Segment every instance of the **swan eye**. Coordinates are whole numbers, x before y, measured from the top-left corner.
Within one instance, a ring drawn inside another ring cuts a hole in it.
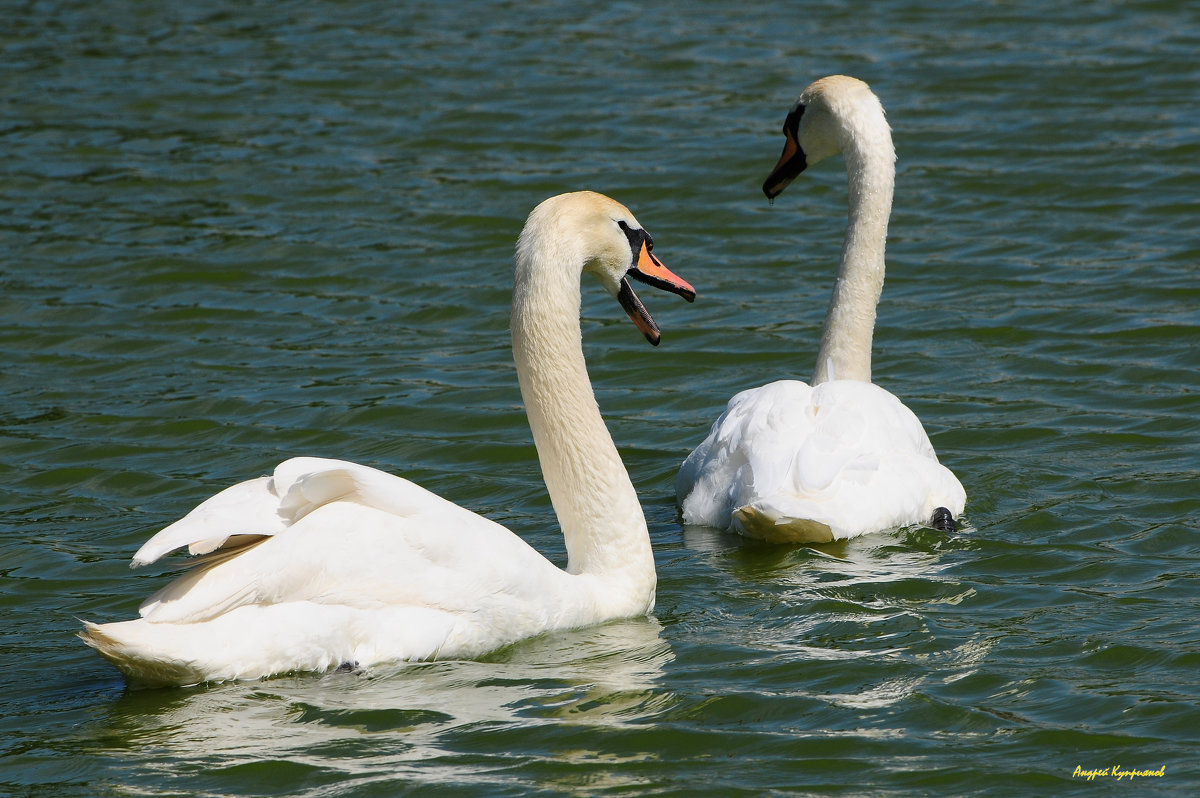
[[[654,245],[651,237],[645,230],[638,228],[632,228],[623,220],[617,220],[617,224],[624,233],[629,242],[633,256],[634,262],[636,262],[643,244],[644,243],[648,252],[653,250]]]

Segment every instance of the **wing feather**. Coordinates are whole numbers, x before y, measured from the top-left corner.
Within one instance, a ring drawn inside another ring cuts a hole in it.
[[[231,536],[246,535],[272,535],[282,530],[286,524],[277,512],[279,504],[278,496],[274,493],[271,477],[261,477],[231,486],[203,502],[181,519],[168,526],[149,539],[133,556],[132,568],[147,565],[180,548],[187,547],[192,554],[206,554],[216,551],[226,544]]]
[[[961,511],[966,497],[958,480],[939,461],[918,418],[892,394],[868,382],[830,381],[813,388],[799,381],[783,380],[736,394],[705,440],[685,461],[676,484],[685,522],[728,529],[737,527],[736,512],[749,509],[748,517],[786,523],[809,520],[829,529],[836,539],[928,519],[935,506],[946,506],[956,514]]]
[[[444,610],[471,612],[475,608],[462,606],[462,597],[486,592],[503,605],[506,596],[523,595],[531,584],[557,585],[566,575],[508,529],[440,497],[404,479],[365,466],[334,460],[295,458],[277,466],[272,477],[241,484],[208,500],[182,521],[164,530],[142,549],[164,553],[175,548],[221,537],[227,548],[241,540],[242,549],[217,549],[145,601],[139,611],[152,622],[193,623],[212,619],[241,606],[304,602],[368,609],[421,604]],[[253,541],[232,533],[229,523],[249,496],[260,514],[268,496],[273,498],[272,529]],[[481,550],[492,556],[479,558]]]

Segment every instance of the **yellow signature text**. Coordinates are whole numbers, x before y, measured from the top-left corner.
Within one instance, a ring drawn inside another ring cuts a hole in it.
[[[1131,780],[1141,777],[1164,777],[1166,769],[1164,765],[1156,770],[1143,770],[1131,768],[1127,769],[1119,766],[1087,769],[1077,765],[1072,777],[1077,778],[1082,777],[1089,781],[1099,778],[1115,778],[1118,782],[1127,779]]]

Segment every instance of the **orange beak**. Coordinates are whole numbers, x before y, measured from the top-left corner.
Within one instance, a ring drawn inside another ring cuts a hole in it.
[[[691,285],[673,273],[655,256],[651,253],[645,241],[643,241],[638,256],[638,261],[621,280],[617,298],[637,327],[651,344],[657,346],[661,338],[659,328],[633,290],[627,278],[632,278],[657,288],[677,294],[689,302],[693,302],[697,294]]]
[[[637,265],[627,274],[642,282],[679,295],[689,302],[693,302],[697,294],[691,285],[673,273],[654,255],[650,252],[648,246],[643,242],[639,253]]]

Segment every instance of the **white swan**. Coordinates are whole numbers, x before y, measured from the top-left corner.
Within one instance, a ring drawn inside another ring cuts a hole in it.
[[[763,190],[771,200],[809,165],[840,152],[844,153],[849,181],[849,223],[838,274],[821,341],[811,387],[794,379],[776,382],[735,395],[704,441],[685,459],[677,479],[677,496],[685,523],[707,525],[774,542],[824,542],[921,522],[948,529],[965,506],[965,491],[955,476],[939,462],[918,418],[893,395],[870,382],[872,334],[884,277],[884,249],[893,193],[895,156],[889,127],[878,98],[863,81],[840,75],[820,79],[806,88],[784,122],[785,145],[781,158],[764,183]]]
[[[647,614],[654,606],[656,575],[647,527],[634,489],[599,412],[584,364],[579,317],[581,272],[594,273],[654,345],[660,331],[630,287],[630,277],[694,300],[693,287],[667,270],[652,253],[653,242],[626,207],[600,194],[582,192],[549,198],[531,212],[517,244],[511,327],[516,370],[544,477],[565,538],[569,564],[564,572],[506,528],[441,498],[404,479],[349,462],[299,457],[281,463],[272,474],[227,488],[151,538],[134,556],[133,566],[148,564],[183,546],[201,556],[194,567],[143,602],[140,619],[99,625],[87,622],[80,636],[132,679],[156,685],[265,677],[287,671],[320,671],[351,662],[363,667],[393,661],[474,657],[537,633]]]

